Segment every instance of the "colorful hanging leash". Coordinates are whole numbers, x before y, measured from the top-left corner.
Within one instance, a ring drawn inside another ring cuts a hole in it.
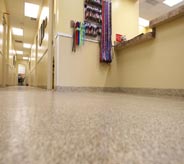
[[[101,43],[101,48],[100,61],[103,62],[110,63],[112,60],[111,48],[112,43],[111,38],[112,31],[111,12],[111,0],[102,0],[102,26]]]
[[[85,33],[85,24],[80,22],[76,22],[76,23],[73,21],[71,21],[71,26],[73,29],[73,39],[72,52],[76,52],[76,47],[79,46],[84,45]]]
[[[73,39],[72,52],[76,52],[76,41],[75,43],[76,37],[76,30],[75,26],[76,26],[74,21],[71,21],[71,26],[73,29]]]

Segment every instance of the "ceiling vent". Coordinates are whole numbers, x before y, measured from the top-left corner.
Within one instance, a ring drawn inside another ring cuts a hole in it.
[[[160,1],[154,0],[146,0],[146,3],[151,4],[149,5],[155,6],[160,3],[158,2]]]
[[[17,40],[14,41],[17,43],[23,43],[23,41]]]

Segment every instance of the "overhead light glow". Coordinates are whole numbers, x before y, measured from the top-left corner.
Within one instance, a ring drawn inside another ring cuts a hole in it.
[[[149,21],[143,18],[139,17],[139,26],[148,27],[149,25]]]
[[[0,45],[2,45],[2,39],[0,39]]]
[[[43,55],[44,54],[38,53],[38,56],[40,59]]]
[[[48,19],[49,13],[49,8],[47,7],[43,7],[41,14],[40,19],[43,20],[47,17]]]
[[[31,48],[31,44],[25,43],[23,45],[24,48]]]
[[[9,53],[13,55],[17,53],[14,52],[16,51],[11,49],[10,48]]]
[[[172,7],[182,2],[184,0],[165,0],[163,3],[170,7]]]
[[[29,57],[23,57],[23,60],[29,60]]]
[[[13,27],[12,29],[13,35],[23,36],[23,29],[19,28],[17,28]]]
[[[49,38],[48,33],[45,33],[45,39],[47,42]]]
[[[35,58],[31,58],[31,61],[35,61],[36,59]]]
[[[33,18],[37,18],[38,16],[39,9],[39,5],[34,4],[25,2],[24,11],[25,16]]]
[[[16,54],[21,55],[23,55],[23,51],[16,51]]]
[[[3,31],[3,25],[0,25],[0,33],[4,32]]]

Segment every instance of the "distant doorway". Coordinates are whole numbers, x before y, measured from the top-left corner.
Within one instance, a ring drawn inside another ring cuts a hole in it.
[[[26,81],[25,77],[26,71],[26,67],[24,65],[20,64],[18,64],[18,85],[21,86],[26,85]]]

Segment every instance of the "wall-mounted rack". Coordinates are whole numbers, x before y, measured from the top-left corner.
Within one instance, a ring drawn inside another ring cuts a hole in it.
[[[102,29],[102,6],[101,2],[103,2],[100,0],[85,0],[84,5],[84,18],[85,28],[85,32],[86,36],[87,36],[91,37],[95,39],[100,37]]]

